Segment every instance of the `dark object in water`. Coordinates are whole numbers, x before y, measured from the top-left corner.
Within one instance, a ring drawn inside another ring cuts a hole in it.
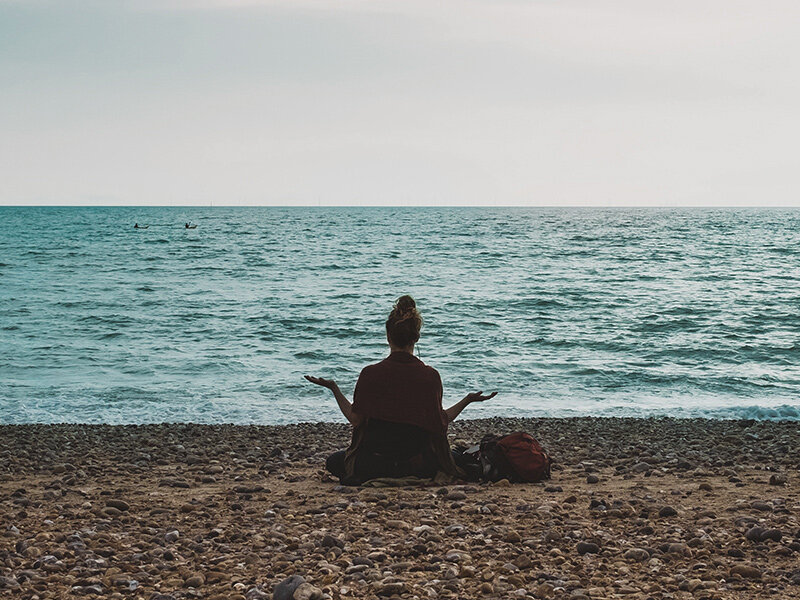
[[[185,222],[185,229],[196,229],[197,227],[197,225],[195,224],[191,224],[187,222],[186,224]]]

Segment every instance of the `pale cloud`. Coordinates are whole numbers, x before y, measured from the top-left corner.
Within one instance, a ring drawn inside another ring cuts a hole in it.
[[[71,2],[8,3],[0,0],[0,128],[0,162],[9,169],[0,180],[0,203],[222,203],[660,204],[798,204],[794,143],[800,133],[800,45],[795,34],[800,5],[791,2],[683,1],[664,3],[618,0],[420,2],[416,1],[218,0],[109,3]]]

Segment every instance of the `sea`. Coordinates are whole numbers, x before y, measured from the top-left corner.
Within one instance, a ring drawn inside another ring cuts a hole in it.
[[[334,378],[349,398],[362,368],[387,356],[384,322],[397,296],[414,295],[425,322],[416,354],[442,374],[445,406],[473,391],[499,392],[493,400],[467,407],[461,418],[559,416],[659,416],[799,420],[800,416],[800,209],[205,207],[1,207],[0,212],[0,423],[134,423],[173,422],[278,424],[295,422],[344,421],[330,392],[303,380],[305,374]]]

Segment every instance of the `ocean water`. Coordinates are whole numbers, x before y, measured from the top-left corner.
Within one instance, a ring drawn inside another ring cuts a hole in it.
[[[342,420],[331,394],[302,380],[303,373],[334,377],[349,396],[362,367],[387,355],[383,322],[396,296],[414,294],[425,319],[418,355],[442,374],[446,405],[475,390],[500,392],[491,402],[467,407],[463,417],[570,415],[629,416],[660,415],[789,419],[800,418],[800,211],[763,209],[286,208],[36,208],[0,207],[0,422],[90,422],[135,423],[170,421],[257,423]],[[149,229],[133,230],[133,223],[148,224]],[[186,231],[186,220],[199,226]]]

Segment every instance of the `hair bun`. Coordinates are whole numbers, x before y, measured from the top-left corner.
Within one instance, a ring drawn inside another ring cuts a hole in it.
[[[398,312],[403,313],[410,312],[416,308],[416,304],[414,299],[409,295],[404,295],[399,298],[395,304],[395,308]]]
[[[397,300],[386,322],[387,335],[392,343],[399,347],[403,348],[418,341],[421,327],[422,327],[422,319],[417,309],[415,300],[409,295],[404,295]]]

